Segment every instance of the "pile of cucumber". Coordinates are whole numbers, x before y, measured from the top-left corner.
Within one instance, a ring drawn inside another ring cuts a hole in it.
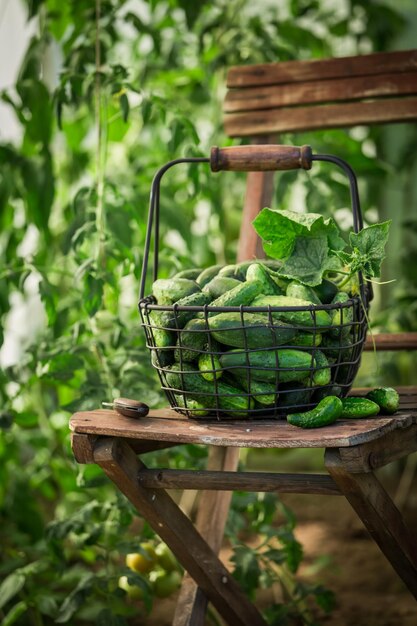
[[[344,396],[352,381],[346,379],[350,363],[359,361],[360,351],[353,335],[354,304],[349,293],[339,290],[336,284],[328,280],[313,288],[279,277],[279,261],[247,261],[240,264],[185,270],[168,279],[159,279],[154,282],[152,292],[157,304],[166,310],[146,310],[145,325],[153,365],[158,369],[173,406],[186,409],[189,416],[200,417],[220,413],[226,418],[269,415],[287,412],[292,407],[313,406],[328,395]],[[264,311],[221,311],[222,307],[241,307],[262,307]],[[325,310],[320,306],[334,303],[334,308]],[[303,307],[298,310],[288,310],[288,307]]]

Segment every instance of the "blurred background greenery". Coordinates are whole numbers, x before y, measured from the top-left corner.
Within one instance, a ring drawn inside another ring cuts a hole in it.
[[[119,595],[108,592],[120,572],[120,555],[136,544],[132,532],[122,541],[121,534],[132,526],[133,512],[123,499],[117,497],[94,466],[76,467],[69,445],[68,418],[74,410],[95,408],[117,396],[138,397],[154,407],[164,404],[156,377],[151,370],[136,309],[150,184],[158,166],[181,155],[207,155],[210,146],[237,143],[224,136],[221,113],[227,67],[236,64],[308,59],[412,48],[417,38],[417,7],[412,0],[343,0],[248,1],[138,0],[28,0],[19,4],[27,21],[26,48],[17,76],[2,90],[1,120],[9,120],[13,134],[5,122],[0,129],[0,317],[0,401],[0,535],[3,551],[0,576],[11,583],[0,594],[1,624],[98,623],[124,624],[129,612]],[[394,219],[382,281],[396,281],[377,288],[371,318],[375,329],[416,330],[417,258],[417,192],[416,125],[400,125],[281,136],[282,143],[310,143],[315,150],[343,156],[357,171],[366,223]],[[178,269],[234,261],[246,180],[242,174],[211,175],[206,168],[179,167],[165,177],[162,190],[161,275],[169,275]],[[337,173],[321,167],[309,174],[293,173],[277,176],[273,207],[314,211],[333,216],[344,230],[351,226],[348,189]],[[411,384],[417,362],[412,354],[375,356],[371,353],[365,356],[357,383]],[[166,455],[165,462],[182,467],[203,461],[201,451],[189,447]],[[6,34],[11,3],[1,0],[0,29]],[[144,526],[143,537],[153,534]],[[58,584],[56,571],[64,576]]]

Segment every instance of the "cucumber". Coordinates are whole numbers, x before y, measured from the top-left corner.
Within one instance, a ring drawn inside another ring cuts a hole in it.
[[[331,329],[329,334],[337,338],[341,333],[343,337],[347,336],[351,330],[352,326],[351,325],[353,321],[353,306],[336,309],[331,312],[332,324],[335,328]],[[345,292],[340,292],[332,299],[332,304],[345,303],[350,300],[350,296]]]
[[[152,293],[160,305],[170,305],[187,296],[200,291],[200,286],[195,281],[184,278],[172,278],[168,279],[159,279],[154,282],[152,286]]]
[[[197,313],[196,311],[177,311],[175,316],[174,311],[165,311],[161,317],[166,327],[174,329],[179,328],[183,328],[187,323],[187,322],[196,317]],[[176,302],[177,306],[203,306],[210,303],[211,299],[209,295],[201,291],[197,293],[194,293]]]
[[[273,311],[271,317],[300,326],[311,327],[317,326],[322,327],[331,326],[331,319],[328,313],[323,310],[319,310],[315,311],[316,324],[314,324],[313,314],[309,310],[305,311],[286,311],[284,310],[279,312]],[[311,307],[313,303],[296,298],[292,298],[285,296],[257,296],[250,305],[260,307],[291,307],[295,306],[306,307]]]
[[[246,353],[239,350],[231,350],[221,355],[220,361],[223,368],[233,370],[234,376],[241,378],[247,377],[247,370],[250,366],[250,375],[254,380],[271,381],[282,383],[301,380],[308,375],[313,362],[313,357],[307,352],[290,349],[279,349],[277,350],[255,351]]]
[[[282,294],[282,289],[280,289],[262,264],[258,263],[251,263],[247,269],[246,276],[246,281],[259,281],[262,285],[262,295],[278,295]]]
[[[149,315],[150,321],[150,326],[147,331],[152,335],[154,344],[157,350],[153,349],[151,351],[151,362],[154,367],[164,367],[172,363],[174,359],[173,346],[175,346],[175,333],[162,327],[163,325],[163,320],[160,312],[156,311],[150,311]]]
[[[321,386],[328,385],[331,381],[331,372],[328,360],[323,352],[317,349],[314,353],[315,367],[316,368],[313,374],[312,380],[314,386]]]
[[[200,354],[204,350],[208,340],[208,333],[205,320],[197,319],[191,319],[185,326],[182,331],[178,335],[177,346],[174,353],[176,361],[180,362],[180,360],[187,362],[192,362],[199,358]]]
[[[262,284],[258,281],[254,281],[250,282],[244,282],[222,295],[211,303],[211,306],[216,307],[233,307],[243,305],[249,305],[255,297],[256,298],[262,291]],[[209,316],[219,315],[221,311],[217,312],[210,312]]]
[[[333,423],[341,416],[343,408],[342,401],[335,396],[328,396],[320,401],[316,407],[309,411],[303,413],[287,414],[287,422],[292,425],[304,428],[315,428],[325,426]]]
[[[183,364],[183,374],[178,373],[179,365],[173,364],[166,373],[166,379],[169,387],[182,391],[186,391],[191,397],[207,408],[213,409],[217,409],[216,394],[216,387],[219,410],[228,412],[229,417],[247,417],[247,411],[254,407],[254,400],[239,389],[221,381],[211,382],[205,380],[200,373],[193,371],[193,364]]]
[[[246,276],[246,269],[235,264],[230,264],[222,267],[218,274],[219,276],[228,277],[236,279],[240,281],[244,281]]]
[[[291,341],[291,346],[295,346],[316,347],[320,345],[322,341],[322,335],[318,332],[314,333],[310,333],[306,332],[307,333],[299,332]]]
[[[293,281],[289,283],[286,292],[286,296],[290,297],[304,300],[314,304],[321,305],[322,303],[317,295],[314,290],[310,287],[303,285],[297,281]]]
[[[271,264],[271,260],[264,260],[263,263],[267,270],[270,275],[279,288],[285,293],[289,283],[290,279],[283,278],[277,271],[282,265],[281,261],[277,261]]]
[[[213,265],[203,270],[199,275],[196,280],[197,284],[202,288],[215,277],[223,266],[221,265]]]
[[[315,287],[314,286],[314,290],[320,300],[324,304],[330,304],[338,292],[339,291],[337,285],[331,281],[327,280],[328,279],[323,279],[321,284]]]
[[[240,377],[237,383],[259,403],[265,406],[270,406],[276,403],[278,396],[278,392],[276,386],[271,383],[256,380],[251,378],[249,383],[247,377]]]
[[[188,396],[185,396],[181,394],[174,394],[176,403],[179,408],[186,409],[190,417],[204,417],[209,414],[209,410],[205,408],[203,404],[195,400]]]
[[[290,385],[280,386],[279,405],[280,408],[284,408],[310,404],[311,390],[304,388],[307,386],[302,383],[294,383]]]
[[[351,355],[352,349],[352,345],[350,336],[342,336],[340,340],[330,336],[327,333],[322,336],[321,350],[325,353],[328,358],[333,358],[341,362],[349,360]]]
[[[195,281],[198,277],[201,274],[202,270],[201,268],[191,268],[193,269],[189,269],[183,270],[175,274],[172,278],[173,279],[183,278]]]
[[[381,387],[373,390],[367,393],[366,398],[376,403],[384,414],[394,414],[398,410],[399,406],[399,396],[398,392],[394,389],[390,387]]]
[[[378,414],[380,410],[380,408],[376,402],[366,398],[350,396],[342,399],[343,409],[341,416],[343,418],[364,418],[374,416]]]
[[[328,385],[317,389],[314,393],[314,400],[318,402],[324,398],[331,395],[334,396],[341,397],[343,391],[341,386],[337,385]]]
[[[297,330],[281,322],[277,322],[274,326],[270,326],[268,316],[264,314],[243,313],[244,329],[242,327],[242,318],[240,313],[229,312],[231,313],[221,313],[208,319],[209,328],[213,337],[222,344],[239,348],[255,348],[272,347],[288,343],[295,337]]]
[[[219,358],[217,354],[209,353],[205,352],[200,355],[198,361],[198,366],[201,373],[204,379],[208,381],[212,381],[218,379],[222,376],[223,372]]]
[[[212,280],[203,287],[203,292],[209,294],[213,300],[219,297],[223,294],[240,285],[242,283],[234,278],[222,276],[215,276]]]

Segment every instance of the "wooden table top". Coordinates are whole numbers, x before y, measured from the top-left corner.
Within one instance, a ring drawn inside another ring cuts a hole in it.
[[[151,410],[147,417],[137,420],[124,417],[111,410],[98,410],[79,412],[73,415],[70,421],[70,427],[73,432],[101,436],[109,436],[150,441],[163,441],[181,444],[185,443],[206,444],[221,446],[267,448],[298,448],[347,447],[360,444],[377,439],[383,435],[399,428],[406,428],[417,421],[417,387],[397,388],[400,394],[400,410],[393,416],[380,416],[364,419],[341,419],[332,425],[315,429],[302,429],[288,424],[285,419],[266,419],[221,421],[201,419],[190,419],[177,413],[171,409],[159,409]],[[364,393],[365,389],[355,389],[351,395],[359,395]]]

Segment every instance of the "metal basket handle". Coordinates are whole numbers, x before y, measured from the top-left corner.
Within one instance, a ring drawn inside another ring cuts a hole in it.
[[[183,163],[209,163],[213,172],[224,171],[285,171],[302,168],[307,170],[311,168],[313,161],[324,161],[334,163],[343,170],[349,179],[353,218],[353,227],[356,234],[363,228],[363,220],[361,212],[356,176],[353,170],[347,162],[340,158],[332,155],[318,154],[313,154],[310,146],[301,146],[269,145],[238,146],[222,148],[212,147],[210,157],[184,158],[174,160],[169,162],[159,169],[154,177],[151,188],[149,211],[140,284],[139,299],[143,299],[145,295],[145,288],[153,223],[155,218],[154,258],[153,281],[158,278],[159,231],[160,201],[160,182],[166,171],[175,165]],[[372,288],[364,289],[363,277],[359,272],[359,280],[361,295],[365,303],[372,298]]]

